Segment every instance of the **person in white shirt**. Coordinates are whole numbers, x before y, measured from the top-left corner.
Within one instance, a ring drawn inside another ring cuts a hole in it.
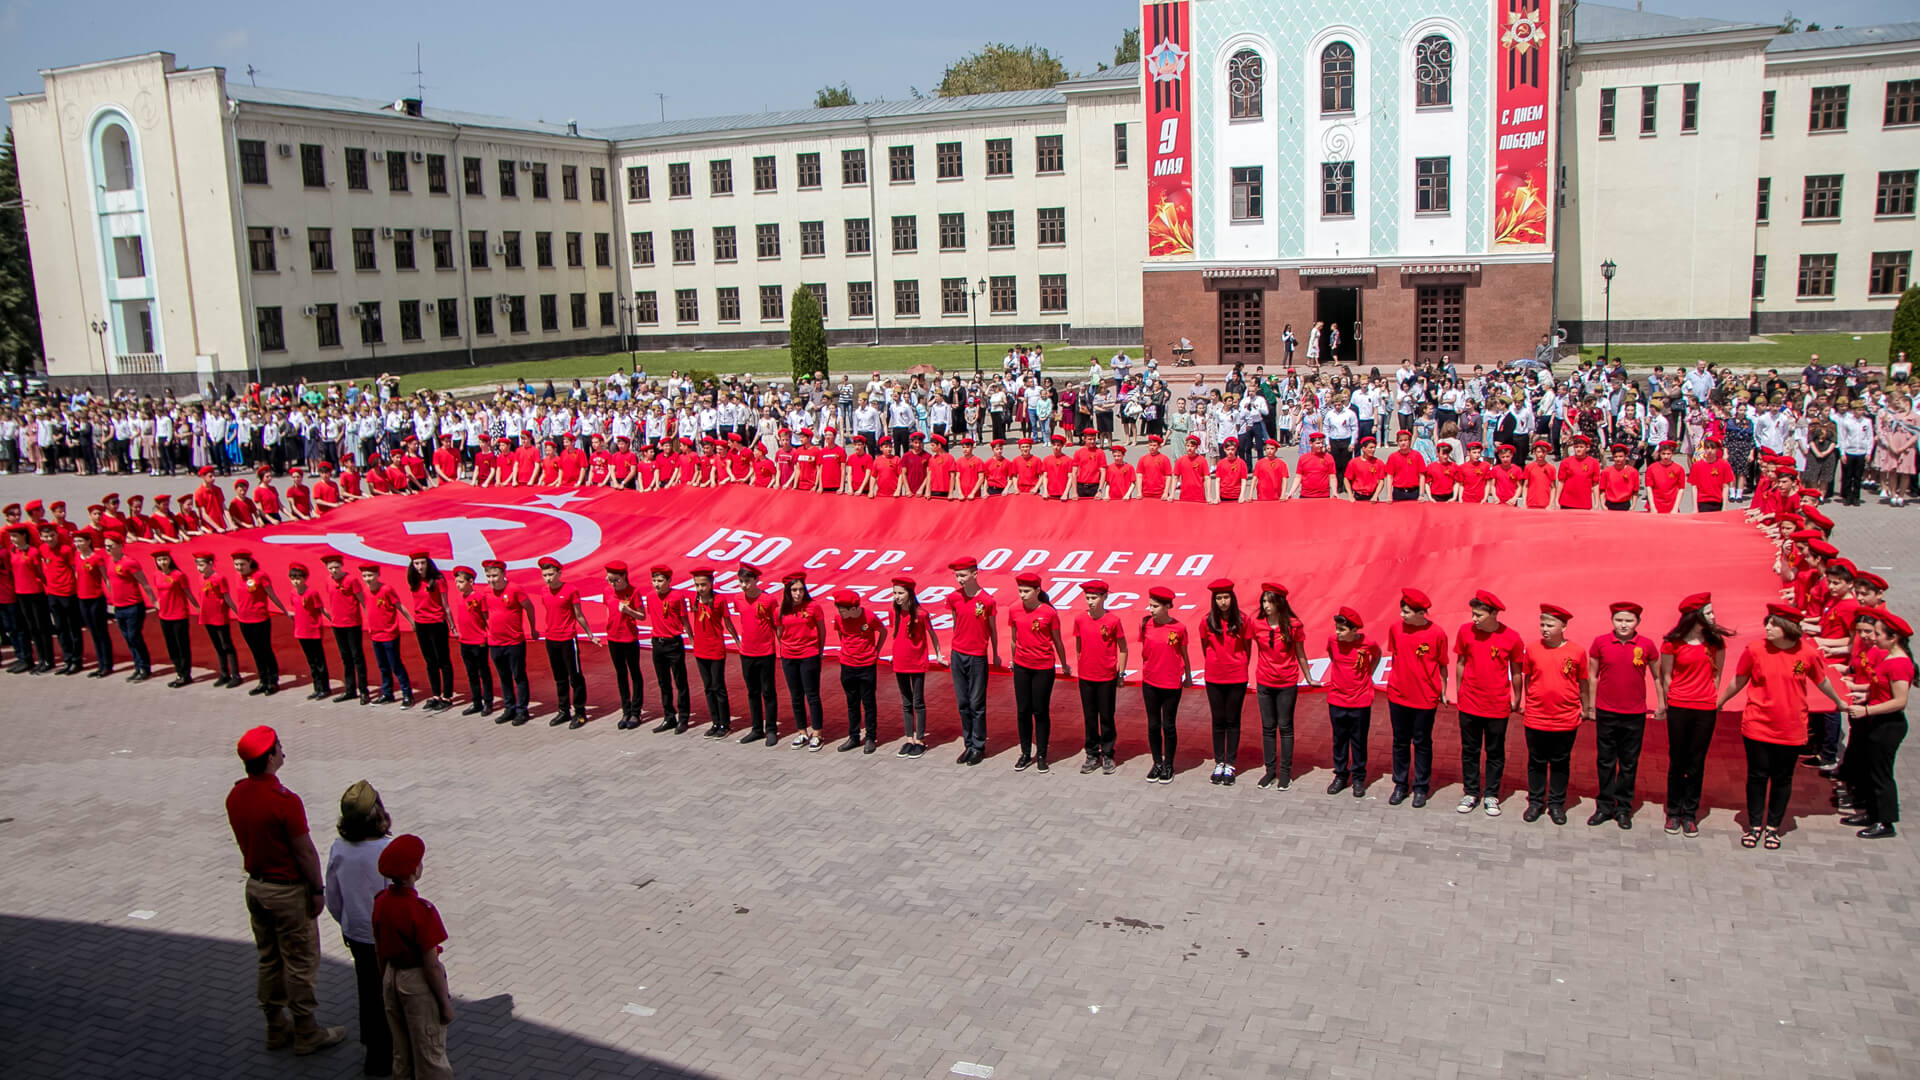
[[[359,1030],[366,1057],[364,1071],[370,1075],[389,1075],[393,1062],[392,1037],[385,1010],[382,988],[382,967],[377,956],[371,922],[374,899],[388,884],[377,868],[380,856],[390,842],[391,822],[376,790],[363,779],[350,786],[340,799],[341,814],[324,877],[325,908],[335,920],[353,960],[359,1010]]]
[[[1868,456],[1874,444],[1874,427],[1872,418],[1865,414],[1862,402],[1857,398],[1852,401],[1848,411],[1835,416],[1838,449],[1842,456],[1840,497],[1844,505],[1861,506],[1861,492]]]

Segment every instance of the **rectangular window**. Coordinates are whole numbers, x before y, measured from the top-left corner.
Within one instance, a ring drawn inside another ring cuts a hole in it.
[[[590,167],[590,196],[592,201],[602,203],[607,202],[607,176],[605,167]]]
[[[570,231],[565,234],[566,263],[568,267],[577,268],[584,265],[582,238],[582,233],[575,231]]]
[[[842,162],[843,186],[854,186],[867,184],[867,163],[864,149],[848,149],[842,151]]]
[[[1763,254],[1756,254],[1753,260],[1753,265],[1751,291],[1751,298],[1755,300],[1762,300],[1765,296],[1765,283],[1767,256]]]
[[[488,267],[489,256],[487,242],[487,234],[485,230],[469,230],[469,264],[471,269],[484,269]]]
[[[714,261],[719,262],[736,262],[738,255],[736,229],[732,226],[713,227],[713,239]]]
[[[1774,133],[1774,128],[1776,101],[1776,91],[1772,90],[1763,91],[1760,127],[1760,133],[1762,137],[1772,137]]]
[[[937,178],[942,179],[957,179],[963,177],[962,145],[958,142],[944,142],[936,144],[936,156]]]
[[[1066,312],[1067,308],[1067,293],[1066,274],[1043,274],[1039,276],[1040,310],[1044,313]]]
[[[1612,88],[1603,88],[1600,93],[1598,135],[1602,138],[1609,138],[1615,135],[1616,101],[1617,91]]]
[[[547,163],[533,163],[531,171],[531,198],[544,200],[549,198],[548,167]]]
[[[1681,132],[1698,132],[1698,123],[1700,88],[1700,83],[1688,83],[1683,85],[1682,109],[1680,127]]]
[[[138,279],[146,276],[143,242],[141,236],[117,237],[113,240],[115,275],[117,279]]]
[[[1804,180],[1803,205],[1803,220],[1839,219],[1840,215],[1843,176],[1839,174],[1806,176]]]
[[[459,302],[456,298],[443,298],[436,301],[435,308],[438,317],[439,331],[441,338],[453,338],[459,336],[458,316]]]
[[[308,188],[325,188],[327,184],[325,172],[324,147],[316,144],[301,144],[300,149],[303,180],[303,185]]]
[[[910,145],[904,146],[893,146],[889,148],[890,181],[897,183],[911,182],[915,179],[914,156],[914,147]]]
[[[601,328],[609,328],[616,325],[615,308],[615,294],[609,291],[603,291],[598,294],[599,324]]]
[[[1833,295],[1837,258],[1836,254],[1813,254],[1800,256],[1797,295],[1801,297],[1829,297]]]
[[[437,154],[428,154],[426,158],[427,175],[430,194],[448,194],[448,181],[445,155]]]
[[[1464,315],[1465,287],[1461,285],[1421,286],[1416,291],[1416,351],[1421,362],[1438,361],[1445,357],[1459,357],[1464,347]]]
[[[265,185],[269,183],[269,175],[265,140],[238,140],[238,149],[243,183],[253,185]]]
[[[1892,296],[1902,294],[1909,285],[1912,251],[1876,252],[1871,254],[1870,267],[1869,294],[1875,296]]]
[[[1128,166],[1127,124],[1123,122],[1114,123],[1113,154],[1113,163],[1116,168]]]
[[[473,299],[474,312],[473,317],[474,335],[490,336],[494,334],[494,323],[493,298],[489,296],[478,296]]]
[[[501,237],[503,266],[510,268],[521,268],[523,264],[520,231],[502,231]]]
[[[650,199],[650,183],[648,166],[630,166],[626,169],[627,183],[627,197],[629,201],[646,201]]]
[[[1257,290],[1224,290],[1219,293],[1218,312],[1222,356],[1259,356],[1263,353],[1262,292]]]
[[[1920,80],[1889,80],[1886,85],[1883,126],[1890,127],[1920,124]]]
[[[542,294],[539,298],[541,323],[543,331],[558,331],[559,325],[557,294]]]
[[[866,254],[871,251],[870,219],[845,219],[844,225],[845,233],[845,253],[849,255]]]
[[[339,347],[341,343],[339,325],[338,305],[333,303],[315,305],[315,325],[317,345],[321,348]]]
[[[643,291],[635,294],[634,305],[635,321],[637,325],[657,325],[659,319],[658,310],[657,294],[653,291]]]
[[[826,286],[822,283],[809,283],[802,286],[814,296],[815,302],[823,322],[829,318],[826,293]]]
[[[1641,94],[1640,134],[1644,136],[1656,134],[1659,86],[1642,86]]]
[[[918,280],[895,280],[894,285],[894,304],[896,317],[918,316],[920,312]]]
[[[775,156],[756,156],[753,163],[754,177],[754,188],[756,192],[772,192],[777,190],[777,168]]]
[[[850,318],[870,318],[873,314],[873,295],[871,282],[849,282],[847,286],[848,313]]]
[[[389,149],[386,153],[386,158],[389,188],[390,192],[407,192],[409,188],[409,175],[406,150]]]
[[[1760,177],[1757,182],[1756,213],[1756,223],[1767,223],[1770,219],[1770,207],[1771,185],[1770,177]]]
[[[1036,174],[1058,173],[1064,171],[1064,137],[1060,135],[1036,135]]]
[[[1016,233],[1013,210],[996,210],[988,213],[989,248],[1002,248],[1014,246]]]
[[[763,321],[776,321],[784,318],[784,307],[782,286],[776,285],[763,285],[759,287],[760,303],[760,316]]]
[[[1232,219],[1236,221],[1259,221],[1263,215],[1263,167],[1236,167],[1231,170],[1232,188]]]
[[[731,159],[721,159],[709,161],[710,181],[710,195],[719,196],[732,194]]]
[[[739,323],[741,316],[739,291],[738,287],[721,287],[716,290],[717,321],[724,323]]]
[[[571,328],[577,330],[588,328],[587,295],[583,292],[570,293],[569,311]]]
[[[536,266],[540,268],[551,268],[554,264],[553,258],[552,233],[546,231],[536,232],[535,244]]]
[[[504,305],[508,316],[509,328],[509,333],[522,334],[528,332],[527,306],[523,295],[509,296]]]
[[[938,218],[938,227],[939,243],[941,251],[963,251],[966,247],[964,213],[941,213]]]
[[[826,252],[824,233],[824,221],[804,221],[799,224],[800,231],[801,253],[803,257],[825,256]]]
[[[577,167],[572,165],[562,165],[561,171],[563,201],[578,201],[579,197]]]
[[[334,269],[331,242],[331,230],[327,228],[308,228],[308,236],[310,263],[310,271],[330,271]]]
[[[256,310],[256,325],[259,349],[264,352],[276,352],[285,351],[284,331],[281,307],[261,307]]]
[[[412,229],[403,227],[393,231],[393,248],[395,270],[411,271],[416,269],[414,235]]]
[[[694,262],[695,258],[693,231],[689,229],[676,229],[671,232],[672,257],[675,264],[690,264]]]
[[[363,148],[348,147],[343,150],[348,190],[369,190],[367,163],[367,151]]]
[[[269,226],[249,226],[247,230],[248,235],[250,267],[253,272],[277,272],[277,262],[273,228]]]
[[[779,225],[776,223],[756,225],[756,256],[760,259],[776,259],[780,257],[780,240]]]
[[[967,279],[963,277],[951,277],[940,279],[942,314],[947,315],[962,315],[968,313],[969,289]]]
[[[1353,161],[1322,163],[1323,198],[1323,216],[1334,217],[1345,217],[1354,215],[1354,182]]]
[[[1040,246],[1061,245],[1066,244],[1066,217],[1064,208],[1042,208],[1037,209],[1037,241]]]
[[[1337,42],[1323,50],[1321,64],[1321,114],[1338,113],[1352,113],[1355,109],[1355,55],[1353,49],[1344,42]]]
[[[1876,216],[1906,216],[1915,214],[1916,200],[1916,181],[1920,176],[1920,170],[1880,171],[1876,191]]]
[[[989,277],[990,313],[1013,313],[1017,311],[1017,299],[1016,278],[1010,275]]]
[[[417,341],[422,339],[420,300],[400,300],[398,304],[402,337],[402,341]]]
[[[484,187],[483,164],[481,159],[476,157],[465,157],[463,161],[463,180],[465,195],[479,197],[484,195]]]
[[[900,215],[892,217],[892,250],[896,253],[917,252],[917,217],[912,215]]]
[[[611,267],[610,233],[596,232],[594,236],[595,263],[596,267]]]
[[[1011,176],[1013,172],[1012,153],[1012,140],[1008,138],[986,140],[986,176]]]
[[[1436,157],[1416,159],[1416,212],[1441,214],[1450,212],[1450,157]]]
[[[455,258],[451,230],[440,229],[432,231],[432,241],[434,256],[435,270],[451,270],[455,268]]]
[[[515,172],[515,162],[511,160],[498,160],[499,196],[503,198],[517,198],[517,176]]]
[[[1845,85],[1812,88],[1810,95],[1809,132],[1845,130],[1846,125],[1848,100],[1850,87]]]
[[[819,189],[822,185],[821,154],[814,152],[796,154],[796,179],[797,187],[802,190]]]
[[[691,196],[691,180],[690,163],[669,163],[669,198],[686,198]]]

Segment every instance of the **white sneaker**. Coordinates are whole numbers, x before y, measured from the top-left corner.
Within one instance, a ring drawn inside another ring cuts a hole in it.
[[[1492,797],[1486,797],[1483,802],[1485,814],[1490,817],[1497,817],[1501,815],[1501,808],[1496,798]]]
[[[790,745],[794,748],[799,748],[807,746],[810,736],[805,731],[795,736]]]
[[[823,744],[819,737],[816,735],[810,737],[807,741],[807,745],[810,752],[816,752],[820,750]]]
[[[1457,812],[1461,814],[1467,814],[1472,812],[1479,805],[1479,801],[1478,797],[1469,795],[1462,798],[1456,808]]]

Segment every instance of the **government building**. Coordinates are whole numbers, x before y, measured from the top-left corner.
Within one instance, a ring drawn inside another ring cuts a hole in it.
[[[10,98],[48,373],[57,382],[188,388],[253,378],[342,377],[595,352],[784,345],[792,296],[812,292],[834,346],[969,341],[1146,350],[1166,361],[1187,345],[1201,362],[1285,363],[1287,329],[1303,353],[1376,367],[1424,356],[1491,363],[1526,355],[1556,327],[1578,341],[1738,340],[1758,331],[1883,328],[1911,273],[1920,146],[1920,23],[1782,35],[1773,27],[1547,0],[1188,0],[1142,6],[1142,61],[1038,90],[586,129],[457,112],[424,101],[251,87],[162,52],[43,70],[41,91]]]

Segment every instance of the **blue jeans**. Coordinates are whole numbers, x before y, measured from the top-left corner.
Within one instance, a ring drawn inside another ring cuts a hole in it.
[[[382,698],[391,698],[396,680],[403,695],[411,698],[410,680],[402,660],[399,640],[389,641],[372,641],[373,647],[380,674],[380,689]]]
[[[964,745],[969,749],[984,752],[986,744],[986,730],[985,707],[987,676],[987,661],[985,657],[954,652],[950,654],[950,671],[961,721]]]
[[[135,673],[150,674],[151,659],[143,635],[144,620],[146,611],[144,604],[114,607],[114,617],[132,655]]]

